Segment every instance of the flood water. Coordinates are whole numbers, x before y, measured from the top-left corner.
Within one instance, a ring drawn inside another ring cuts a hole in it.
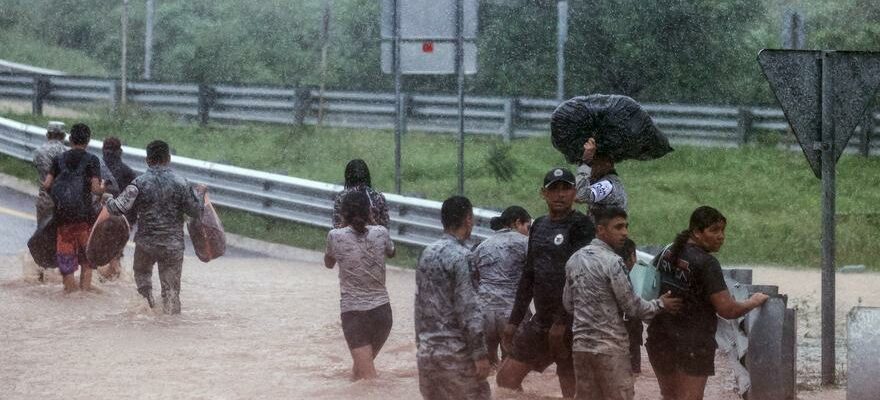
[[[414,278],[412,271],[390,269],[387,278],[395,322],[388,342],[376,361],[380,377],[370,382],[350,382],[351,360],[340,328],[337,273],[320,266],[320,253],[303,251],[299,260],[282,260],[270,258],[222,258],[206,264],[189,257],[185,260],[181,297],[183,313],[175,317],[151,311],[137,294],[130,274],[130,255],[122,261],[128,270],[119,282],[95,283],[96,292],[64,294],[58,276],[50,276],[49,283],[37,283],[29,273],[27,256],[0,257],[0,399],[274,399],[285,398],[334,399],[419,399],[412,313]],[[498,391],[490,377],[496,399],[562,398],[552,368],[543,374],[532,373],[524,382],[525,393]],[[739,399],[731,390],[732,380],[723,364],[718,366],[718,376],[711,378],[706,399]],[[642,375],[637,380],[636,399],[658,399],[657,385],[645,356]],[[154,274],[154,293],[158,296],[159,284]]]

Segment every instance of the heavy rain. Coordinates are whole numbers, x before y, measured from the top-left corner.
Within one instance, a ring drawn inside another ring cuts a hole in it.
[[[0,225],[0,399],[724,399],[878,399],[880,360],[880,204],[880,102],[880,5],[870,1],[772,0],[251,0],[3,0],[0,6]]]

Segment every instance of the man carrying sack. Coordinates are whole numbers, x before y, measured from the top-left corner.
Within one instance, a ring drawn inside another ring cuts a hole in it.
[[[164,312],[168,314],[180,314],[179,294],[184,250],[184,236],[183,232],[184,216],[196,219],[200,218],[204,205],[201,201],[207,188],[203,185],[195,185],[198,196],[186,180],[173,172],[170,167],[170,151],[167,143],[158,140],[150,143],[146,148],[148,169],[144,174],[138,177],[114,199],[108,199],[106,205],[109,212],[114,215],[122,215],[134,211],[137,215],[139,227],[135,236],[135,248],[133,268],[138,291],[149,303],[150,307],[155,306],[152,294],[152,266],[158,263]]]

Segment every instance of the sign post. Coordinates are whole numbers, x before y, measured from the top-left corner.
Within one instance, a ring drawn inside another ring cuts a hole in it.
[[[401,88],[401,74],[414,75],[456,75],[458,88],[458,194],[464,194],[464,84],[465,74],[475,74],[477,69],[476,58],[477,0],[382,0],[382,56],[381,65],[384,73],[394,74],[396,106],[395,133],[395,190],[401,193],[401,138],[405,130],[405,113]]]
[[[758,60],[767,79],[789,122],[814,173],[822,182],[822,255],[821,316],[822,323],[821,354],[821,376],[823,385],[833,384],[835,379],[835,259],[836,164],[852,134],[875,95],[880,84],[880,53],[865,52],[788,50],[765,50],[759,53]]]

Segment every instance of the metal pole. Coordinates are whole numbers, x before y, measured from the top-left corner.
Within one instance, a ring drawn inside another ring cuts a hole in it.
[[[823,385],[833,385],[835,380],[835,223],[835,178],[836,172],[835,145],[835,122],[832,116],[833,109],[832,94],[831,58],[835,56],[833,52],[822,52],[821,68],[821,173],[823,189],[822,194],[822,277],[821,294],[822,298],[821,309],[822,332],[821,341],[821,380]]]
[[[318,125],[321,126],[323,122],[324,112],[324,97],[327,63],[327,49],[329,38],[330,6],[330,0],[325,0],[322,20],[321,41],[320,76],[319,101],[318,116]]]
[[[392,54],[392,66],[394,77],[394,84],[396,108],[395,130],[394,137],[395,142],[394,146],[395,189],[396,193],[401,194],[402,189],[401,176],[401,148],[402,130],[404,114],[401,88],[400,41],[399,0],[393,0],[392,5],[393,9],[392,16],[393,35]]]
[[[459,120],[458,133],[458,194],[464,196],[464,78],[464,70],[463,59],[464,51],[463,28],[463,0],[457,0],[456,3],[455,25],[456,29],[456,51],[455,66],[457,75],[458,87],[458,116]]]
[[[122,106],[125,106],[127,99],[127,78],[127,36],[128,14],[128,0],[123,0],[122,20],[121,22],[122,26],[121,39],[121,69],[120,73],[121,77],[121,95],[120,102]]]
[[[560,102],[564,101],[565,91],[565,57],[564,53],[568,30],[568,4],[566,0],[561,0],[557,2],[558,19],[557,17],[557,84],[556,99]]]
[[[143,78],[146,80],[151,80],[151,70],[153,46],[154,11],[154,0],[146,0],[145,29],[145,41],[144,64]]]

